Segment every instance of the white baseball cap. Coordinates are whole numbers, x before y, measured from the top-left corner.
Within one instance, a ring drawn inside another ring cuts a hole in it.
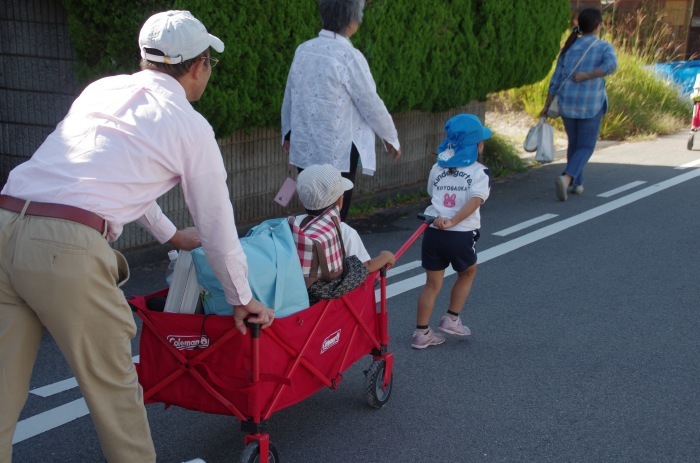
[[[296,190],[300,200],[305,208],[312,211],[324,209],[335,203],[344,192],[353,188],[353,182],[341,176],[340,171],[331,165],[326,164],[322,165],[311,165],[298,174],[297,181]]]
[[[155,14],[145,21],[139,35],[139,43],[142,58],[155,62],[170,64],[177,64],[195,58],[210,47],[220,53],[224,51],[224,43],[218,38],[208,33],[204,25],[188,11],[171,10]],[[151,48],[163,52],[164,56],[147,53],[145,48]]]

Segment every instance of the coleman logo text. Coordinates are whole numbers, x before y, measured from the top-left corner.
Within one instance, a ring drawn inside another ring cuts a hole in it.
[[[209,338],[205,335],[168,335],[167,338],[168,342],[172,344],[177,350],[192,350],[200,348],[207,348],[210,342]]]
[[[330,335],[325,339],[324,340],[322,346],[321,353],[324,353],[325,351],[339,343],[340,336],[341,332],[341,330],[340,329]]]

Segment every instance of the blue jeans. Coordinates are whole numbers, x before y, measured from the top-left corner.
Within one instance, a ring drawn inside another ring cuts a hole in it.
[[[600,128],[602,118],[607,107],[604,104],[598,114],[591,118],[585,119],[577,119],[567,118],[562,116],[562,119],[568,139],[567,158],[567,165],[563,173],[569,175],[573,178],[572,185],[583,185],[584,176],[583,171],[595,148]]]

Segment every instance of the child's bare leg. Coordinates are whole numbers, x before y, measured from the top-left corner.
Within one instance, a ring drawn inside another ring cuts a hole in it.
[[[459,315],[465,304],[471,290],[473,281],[476,273],[477,264],[476,263],[463,271],[458,273],[458,277],[452,288],[451,293],[449,308],[448,310],[453,313]]]
[[[435,301],[441,289],[445,270],[435,271],[426,270],[426,283],[418,299],[417,316],[417,326],[428,326],[429,324]]]
[[[458,273],[458,277],[451,291],[450,304],[447,313],[443,316],[439,325],[438,329],[443,332],[458,336],[468,336],[472,333],[468,327],[463,325],[461,319],[460,314],[469,295],[476,272],[476,264],[474,264],[463,271]]]

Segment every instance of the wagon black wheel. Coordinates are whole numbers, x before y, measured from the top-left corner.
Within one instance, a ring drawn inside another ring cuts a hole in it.
[[[687,144],[687,148],[688,150],[692,150],[694,141],[694,132],[690,132],[688,137]]]
[[[379,409],[383,407],[388,401],[392,391],[393,383],[393,372],[386,388],[383,388],[383,380],[385,368],[385,360],[374,360],[365,374],[365,394],[367,402],[371,407]]]
[[[261,463],[259,442],[255,441],[249,443],[245,448],[241,456],[241,463]],[[280,461],[279,455],[277,450],[271,441],[269,445],[268,460],[269,463],[279,463]]]

